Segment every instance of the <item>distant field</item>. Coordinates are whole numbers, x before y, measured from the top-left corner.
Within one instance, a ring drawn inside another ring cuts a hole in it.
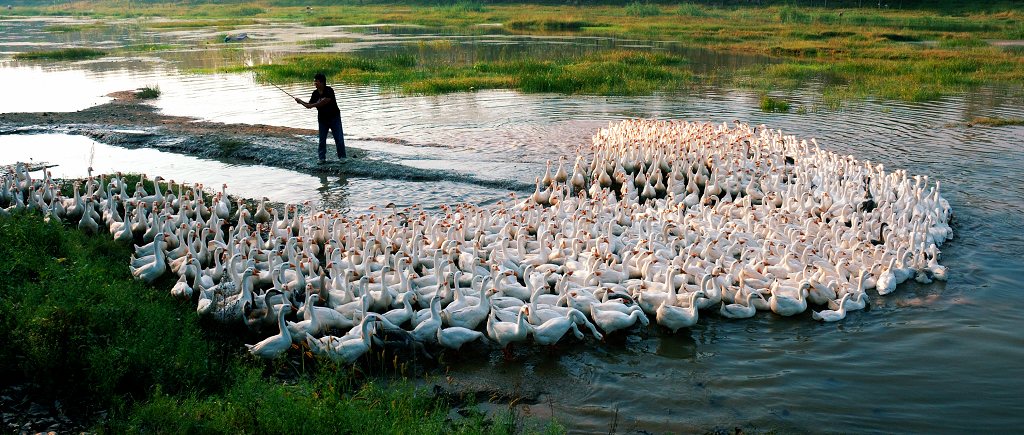
[[[595,6],[462,2],[440,5],[421,3],[335,3],[324,1],[279,0],[249,3],[156,3],[80,2],[56,4],[40,2],[3,12],[12,15],[74,15],[98,18],[163,17],[173,21],[141,21],[141,25],[157,28],[186,28],[209,27],[224,29],[268,22],[292,21],[312,26],[335,25],[404,24],[444,28],[453,34],[495,31],[503,33],[616,37],[645,40],[671,41],[687,46],[776,57],[780,62],[704,78],[765,92],[816,86],[829,103],[865,98],[924,101],[990,84],[1006,85],[1017,94],[1024,84],[1024,56],[1021,51],[991,45],[990,40],[1024,40],[1024,6],[1019,2],[985,2],[982,7],[966,1],[890,1],[887,8],[876,8],[877,2],[847,1],[802,2],[803,6],[790,6],[790,1],[761,1],[759,6],[739,6],[739,1],[671,3],[625,2]],[[334,79],[356,83],[378,80],[407,92],[436,93],[495,87],[551,92],[632,94],[658,91],[654,75],[641,78],[648,83],[634,83],[633,70],[624,69],[599,77],[569,78],[574,83],[549,86],[524,86],[533,82],[527,70],[502,75],[473,73],[458,66],[416,64],[407,67],[428,71],[409,74],[399,69],[370,73],[358,68],[334,71]],[[521,64],[557,68],[578,61],[570,59],[521,59]],[[691,74],[683,63],[660,69],[676,82]],[[261,70],[268,81],[290,80],[287,74]],[[344,41],[321,40],[310,42],[306,47],[325,48]],[[619,85],[578,85],[591,80],[608,80],[610,76]],[[307,65],[318,60],[298,56],[287,61]],[[75,31],[71,28],[55,28],[50,31]]]

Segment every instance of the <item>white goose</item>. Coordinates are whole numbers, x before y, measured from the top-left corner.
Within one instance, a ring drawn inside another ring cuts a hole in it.
[[[639,322],[644,326],[649,325],[649,320],[642,310],[638,309],[630,311],[628,314],[621,311],[613,310],[601,310],[592,304],[590,313],[593,321],[603,332],[606,336],[616,331],[628,328]]]
[[[165,273],[167,269],[167,265],[165,259],[163,249],[157,248],[151,261],[142,265],[137,267],[129,265],[130,271],[135,278],[140,279],[150,284]],[[162,243],[166,236],[166,233],[159,233],[156,237]]]
[[[724,317],[732,319],[741,319],[753,317],[756,313],[757,309],[751,300],[756,297],[763,299],[763,296],[756,292],[747,293],[744,304],[737,303],[727,304],[723,301],[719,312]]]
[[[603,335],[588,321],[583,313],[574,309],[570,309],[564,316],[554,317],[533,328],[532,333],[534,338],[534,342],[540,345],[553,345],[559,341],[566,333],[569,329],[573,329],[573,335],[582,340],[584,336],[577,326],[581,324],[587,325],[597,339],[602,339]]]
[[[342,338],[331,336],[326,336],[318,339],[309,334],[305,334],[304,337],[311,350],[315,353],[326,357],[339,363],[349,364],[355,361],[371,349],[371,340],[374,322],[380,319],[378,315],[370,312],[362,321],[359,326],[360,335],[354,337]]]
[[[499,345],[502,347],[506,357],[510,356],[508,348],[512,343],[525,340],[532,329],[526,320],[529,307],[524,306],[519,309],[516,323],[497,321],[496,314],[492,309],[487,321],[486,328],[487,335]]]
[[[429,305],[430,313],[430,317],[416,325],[411,334],[415,339],[421,342],[428,342],[436,339],[436,329],[442,327],[442,321],[440,315],[441,298],[437,296],[430,299]]]
[[[467,343],[483,338],[485,336],[482,332],[458,326],[450,327],[439,327],[436,334],[438,343],[447,348],[458,350]]]
[[[286,326],[285,317],[290,310],[291,306],[284,306],[279,312],[277,318],[279,329],[279,333],[269,337],[253,345],[245,344],[251,354],[264,359],[274,359],[285,353],[292,346],[292,338],[289,330]]]
[[[687,328],[695,325],[698,320],[698,316],[697,298],[701,297],[705,295],[703,291],[699,290],[690,294],[689,306],[683,307],[677,305],[677,295],[674,288],[670,292],[669,297],[664,300],[657,310],[656,319],[657,323],[665,327],[674,333],[683,328]]]
[[[778,281],[774,281],[772,285],[769,301],[769,305],[772,311],[781,316],[792,316],[804,312],[807,308],[807,300],[806,298],[810,285],[807,281],[802,282],[797,291],[795,296],[785,295],[780,292]]]
[[[897,285],[895,276],[893,271],[896,260],[894,256],[889,262],[888,266],[881,271],[876,281],[876,285],[875,287],[879,295],[886,295],[893,292]]]
[[[832,310],[812,311],[812,319],[828,322],[835,322],[844,319],[847,313],[846,305],[850,299],[850,294],[846,293],[840,301],[838,310]]]

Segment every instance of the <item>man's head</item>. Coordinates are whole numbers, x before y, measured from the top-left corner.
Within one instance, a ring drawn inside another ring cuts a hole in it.
[[[324,74],[322,73],[316,73],[314,77],[314,82],[317,89],[322,89],[326,84],[326,78]]]

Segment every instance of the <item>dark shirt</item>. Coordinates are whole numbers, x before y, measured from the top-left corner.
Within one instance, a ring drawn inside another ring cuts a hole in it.
[[[318,113],[318,121],[323,122],[332,121],[336,118],[340,117],[340,112],[333,88],[326,85],[322,97],[319,90],[314,90],[311,97],[310,102],[314,104],[318,102],[322,98],[329,98],[331,102],[321,107],[317,107]]]

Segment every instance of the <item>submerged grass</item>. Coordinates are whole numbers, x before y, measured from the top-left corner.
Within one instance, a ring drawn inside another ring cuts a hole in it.
[[[970,124],[992,126],[996,127],[1001,126],[1024,126],[1024,119],[1020,118],[983,117],[976,117],[971,120]]]
[[[469,63],[440,63],[437,56],[415,56],[406,54],[376,57],[365,57],[358,55],[310,55],[293,57],[278,64],[255,67],[257,79],[275,83],[305,81],[312,70],[322,72],[332,81],[369,85],[377,85],[405,93],[420,94],[434,94],[485,89],[514,89],[526,92],[550,92],[570,94],[613,95],[638,95],[667,90],[671,91],[687,84],[692,78],[683,58],[666,54],[625,51],[611,51],[598,54],[549,60],[525,58]],[[436,44],[423,46],[447,51],[451,46]]]
[[[86,48],[66,48],[56,50],[24,52],[15,54],[13,59],[20,60],[56,60],[60,61],[81,60],[98,58],[106,55],[108,53],[102,50]]]
[[[160,29],[185,28],[215,28],[222,29],[248,25],[259,24],[265,22],[260,20],[247,18],[226,18],[222,19],[177,20],[145,22],[144,26],[149,28]]]
[[[312,48],[325,48],[332,47],[337,42],[332,39],[328,38],[318,38],[302,42],[302,45]]]
[[[137,44],[127,45],[119,48],[118,51],[129,52],[147,52],[164,51],[178,48],[180,47],[172,44],[154,43],[146,43],[142,44]]]
[[[104,23],[103,23],[91,23],[87,24],[59,24],[44,26],[42,31],[54,33],[66,33],[75,32],[104,29],[110,26]]]
[[[253,343],[257,338],[223,330],[223,326],[206,327],[196,316],[193,304],[179,303],[166,294],[174,279],[166,276],[150,286],[132,279],[126,266],[131,254],[130,245],[114,241],[107,235],[87,236],[56,221],[45,222],[36,212],[24,211],[0,219],[0,270],[6,278],[0,281],[0,367],[0,384],[29,386],[31,397],[41,403],[62,402],[66,416],[94,425],[91,430],[107,433],[290,433],[319,431],[326,426],[356,433],[504,433],[503,425],[474,411],[459,421],[448,420],[449,403],[443,398],[411,386],[407,381],[379,375],[369,378],[359,369],[305,358],[298,368],[288,361],[257,361],[244,352],[243,342]],[[108,415],[104,421],[87,421],[99,411]],[[562,432],[555,423],[534,430]],[[273,374],[284,371],[295,373],[286,381]],[[138,176],[128,179],[132,187]]]

